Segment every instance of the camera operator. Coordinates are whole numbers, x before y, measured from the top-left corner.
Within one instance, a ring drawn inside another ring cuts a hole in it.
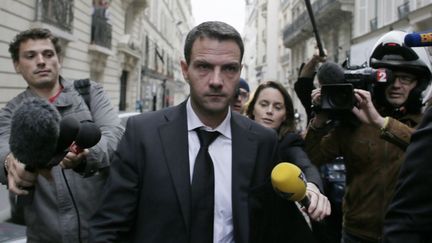
[[[345,187],[345,170],[343,161],[343,157],[338,156],[333,162],[319,167],[320,172],[324,187],[324,193],[328,198],[331,204],[331,209],[332,213],[326,219],[324,224],[317,224],[313,222],[314,233],[320,240],[320,242],[335,242],[340,241],[341,236],[342,218],[342,199]],[[343,70],[339,67],[335,72],[333,68],[328,68],[338,65],[326,61],[327,56],[319,56],[319,52],[317,48],[310,61],[303,63],[300,68],[298,80],[295,84],[295,91],[303,106],[306,112],[308,125],[317,110],[312,105],[311,98],[311,94],[315,88],[314,79],[317,73],[316,70],[319,70],[317,79],[318,81],[318,85],[337,82],[342,82],[344,78]],[[322,70],[328,70],[325,72]]]
[[[317,48],[311,59],[307,62],[302,64],[300,68],[299,75],[298,79],[294,85],[295,91],[305,110],[307,117],[307,122],[309,122],[312,116],[312,106],[310,96],[311,98],[311,92],[315,89],[314,82],[314,78],[319,64],[326,61],[327,56],[319,56],[319,52]]]
[[[373,49],[370,59],[370,67],[375,68],[385,68],[390,70],[393,74],[385,85],[377,85],[371,90],[354,89],[356,105],[351,111],[360,122],[358,126],[354,126],[342,123],[338,126],[331,129],[326,129],[329,114],[323,110],[312,119],[306,135],[306,150],[312,162],[318,165],[330,162],[338,155],[343,155],[347,171],[347,186],[344,198],[343,209],[343,223],[342,242],[380,242],[382,233],[384,214],[394,191],[395,184],[404,155],[412,133],[422,117],[421,110],[422,106],[421,97],[422,92],[427,86],[431,77],[430,65],[425,58],[425,48],[408,48],[403,43],[405,33],[400,31],[391,31],[380,38]],[[319,89],[312,91],[312,102],[316,105],[320,103],[321,94]]]

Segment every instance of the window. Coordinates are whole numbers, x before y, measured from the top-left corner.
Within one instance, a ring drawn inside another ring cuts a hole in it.
[[[72,28],[73,18],[73,14],[74,0],[38,0],[37,3],[36,21],[40,21],[54,26],[66,31],[71,32]]]
[[[404,2],[403,4],[399,5],[397,9],[398,9],[398,18],[401,19],[405,17],[409,14],[410,10],[409,3],[408,1]]]
[[[111,49],[112,32],[111,17],[109,6],[109,2],[106,0],[99,0],[94,3],[93,8],[92,18],[91,31],[91,43],[94,44],[105,47],[106,48]]]

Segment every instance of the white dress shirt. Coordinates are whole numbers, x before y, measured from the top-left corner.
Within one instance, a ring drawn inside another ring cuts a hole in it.
[[[231,116],[230,110],[223,121],[217,128],[213,129],[204,125],[193,110],[191,104],[190,98],[189,97],[186,108],[187,114],[188,138],[190,174],[190,181],[192,182],[194,166],[196,157],[200,148],[200,143],[197,135],[194,129],[201,127],[208,131],[217,131],[221,134],[216,139],[209,147],[209,153],[212,159],[214,167],[215,187],[215,193],[214,198],[215,202],[214,207],[214,229],[213,237],[214,243],[234,243],[233,232],[233,222],[231,197],[232,189],[232,149],[231,126],[230,122]]]

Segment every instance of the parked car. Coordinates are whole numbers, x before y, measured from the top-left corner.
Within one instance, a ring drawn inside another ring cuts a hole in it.
[[[120,112],[118,116],[121,120],[121,124],[125,127],[126,126],[127,120],[129,117],[141,114],[140,112]]]

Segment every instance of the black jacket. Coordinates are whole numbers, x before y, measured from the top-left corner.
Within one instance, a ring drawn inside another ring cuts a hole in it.
[[[432,165],[431,161],[432,155],[432,108],[429,108],[426,112],[424,117],[418,128],[411,137],[411,142],[406,151],[406,159],[402,166],[399,178],[396,185],[395,195],[390,204],[384,223],[384,233],[383,242],[386,243],[410,242],[414,243],[421,242],[432,242],[432,236],[430,232],[432,228],[432,195],[431,191],[432,181]]]
[[[306,176],[307,181],[315,184],[319,188],[322,193],[323,189],[323,184],[318,170],[315,165],[313,165],[304,150],[304,141],[300,135],[295,133],[287,133],[279,142],[278,157],[280,162],[289,162],[294,164],[298,166]]]

